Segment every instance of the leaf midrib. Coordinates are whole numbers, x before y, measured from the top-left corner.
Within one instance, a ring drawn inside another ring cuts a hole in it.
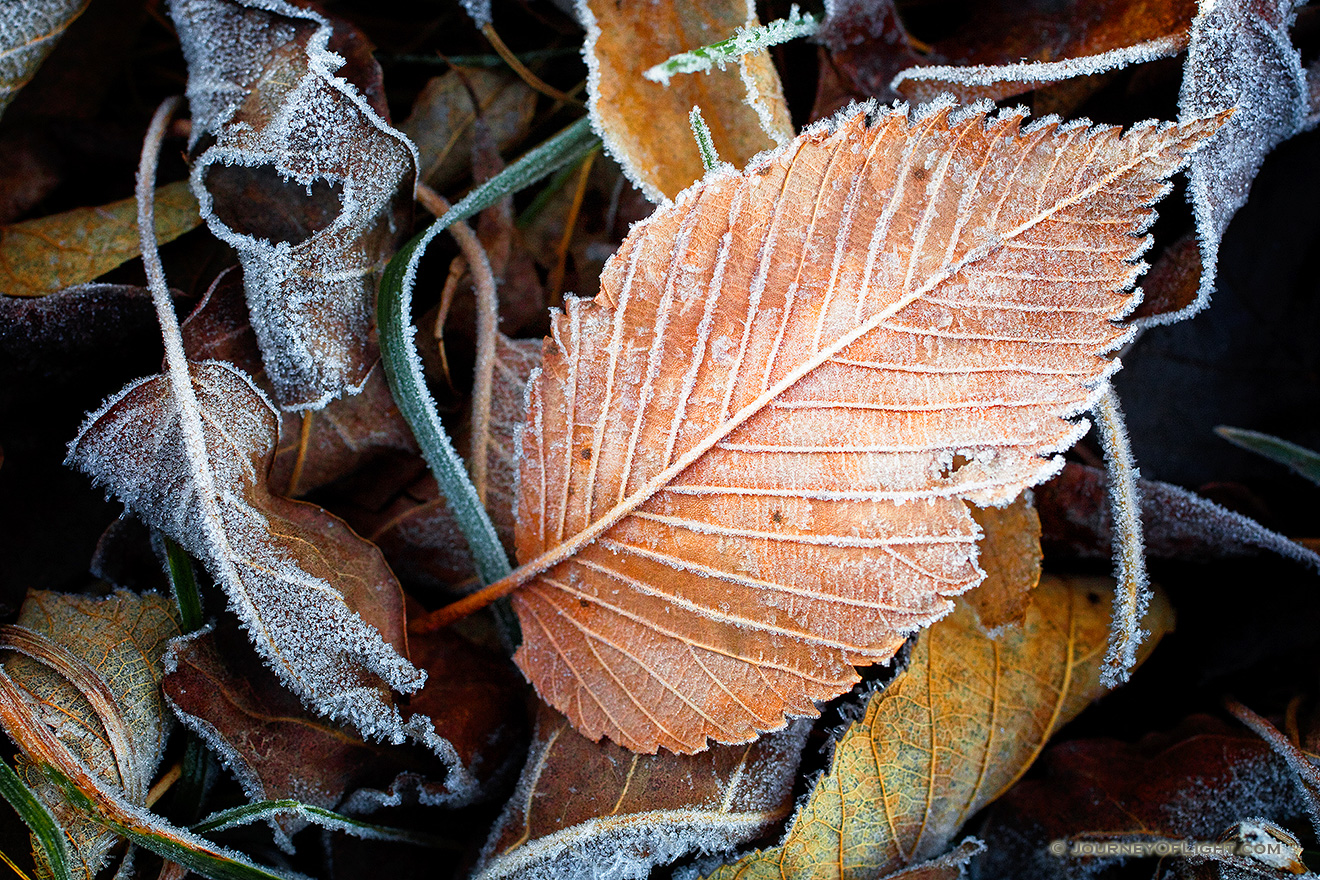
[[[971,250],[960,260],[936,272],[922,284],[810,357],[692,447],[678,459],[577,534],[525,563],[483,591],[498,594],[507,593],[574,555],[651,498],[733,432],[821,365],[956,274],[1057,213],[1095,194],[1142,163],[1170,148],[1158,138],[1151,149],[1143,150],[1089,186],[1043,210],[1003,235],[995,237]],[[1103,137],[1102,131],[1092,137]],[[901,191],[897,183],[894,192]]]

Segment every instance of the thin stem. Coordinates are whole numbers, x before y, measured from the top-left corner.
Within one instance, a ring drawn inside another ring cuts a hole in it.
[[[416,331],[410,320],[412,291],[419,262],[430,242],[455,222],[463,220],[562,167],[581,158],[600,143],[583,118],[534,149],[487,182],[476,187],[468,196],[400,250],[386,267],[378,299],[377,314],[384,366],[393,396],[409,424],[471,550],[483,584],[500,579],[510,572],[509,562],[496,531],[442,425],[433,399],[426,387],[414,341]]]
[[[1151,598],[1145,565],[1144,543],[1140,518],[1139,474],[1132,455],[1125,423],[1116,391],[1110,386],[1097,404],[1095,415],[1105,456],[1113,533],[1113,550],[1117,582],[1113,606],[1110,642],[1101,676],[1102,683],[1111,687],[1127,680],[1136,664],[1136,652],[1146,634],[1139,625]]]
[[[557,248],[554,268],[548,280],[547,291],[549,302],[553,304],[558,302],[563,292],[563,283],[566,272],[567,254],[584,200],[591,169],[597,152],[592,150],[587,156],[580,167],[576,186],[561,238]]]
[[[165,281],[164,272],[157,246],[154,222],[154,195],[158,157],[169,120],[182,100],[177,95],[166,99],[160,104],[152,119],[144,140],[136,182],[136,196],[142,260],[161,329],[167,361],[172,377],[187,384],[187,362],[177,315]]]
[[[472,431],[468,467],[479,499],[484,507],[488,493],[488,453],[496,342],[499,321],[497,284],[485,249],[480,240],[466,222],[459,221],[452,224],[448,230],[457,243],[473,276],[477,304],[476,347],[472,409]],[[417,200],[438,219],[453,208],[442,196],[425,184],[417,184]]]
[[[532,89],[558,101],[580,105],[581,103],[565,93],[547,84],[528,69],[522,62],[506,45],[491,24],[482,26],[481,31],[504,62]]]

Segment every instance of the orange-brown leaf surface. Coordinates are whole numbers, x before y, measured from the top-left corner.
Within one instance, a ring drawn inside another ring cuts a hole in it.
[[[913,632],[949,612],[951,597],[977,585],[976,528],[964,502],[1001,505],[1058,470],[1057,453],[1085,428],[1070,418],[1088,407],[1114,365],[1103,356],[1127,335],[1114,321],[1132,308],[1153,205],[1192,147],[1218,126],[1218,117],[1131,130],[1052,122],[1023,129],[1019,111],[994,116],[942,106],[915,120],[890,111],[870,124],[858,109],[738,173],[712,176],[635,228],[605,270],[596,301],[567,300],[532,386],[522,447],[514,602],[525,634],[516,659],[542,695],[590,738],[608,737],[637,751],[700,751],[708,741],[745,742],[849,688],[859,678],[853,666],[884,661]]]
[[[740,26],[757,24],[754,4],[739,0],[693,2],[689,0],[626,0],[584,0],[577,5],[588,37],[583,52],[591,69],[589,110],[606,146],[632,180],[654,201],[673,197],[703,175],[703,164],[689,125],[691,107],[700,105],[719,156],[740,166],[793,134],[778,75],[765,50],[746,56],[741,67],[675,77],[667,86],[644,78],[643,72],[677,54],[731,37]],[[776,137],[766,133],[757,110],[748,104],[746,81],[754,82],[760,108]]]

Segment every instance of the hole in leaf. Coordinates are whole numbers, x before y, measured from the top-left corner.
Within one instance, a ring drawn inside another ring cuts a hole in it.
[[[230,230],[273,243],[299,243],[332,224],[342,209],[342,185],[325,180],[316,180],[309,187],[282,175],[273,164],[253,167],[214,165],[206,171],[205,184],[212,194],[215,214]]]
[[[971,459],[960,453],[955,453],[949,461],[940,463],[939,477],[942,479],[948,479],[956,475],[962,468],[971,463]]]

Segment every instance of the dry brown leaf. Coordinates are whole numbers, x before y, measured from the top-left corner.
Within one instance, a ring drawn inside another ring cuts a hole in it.
[[[525,639],[515,658],[541,694],[591,739],[604,735],[640,752],[702,750],[708,741],[745,742],[851,687],[857,666],[890,658],[908,634],[949,612],[949,598],[978,584],[975,525],[964,504],[1000,505],[1059,470],[1056,452],[1072,444],[1086,426],[1071,420],[1105,390],[1114,363],[1102,356],[1128,336],[1113,320],[1130,310],[1153,205],[1191,148],[1220,124],[1219,116],[1169,127],[1146,122],[1121,137],[1118,128],[1047,122],[1021,132],[1022,112],[954,111],[944,104],[912,122],[899,110],[869,124],[857,109],[742,172],[709,178],[635,228],[607,267],[595,302],[568,299],[531,390],[522,447],[517,545],[521,568],[490,591],[514,593]]]
[[[1040,580],[1042,559],[1041,540],[1041,523],[1032,499],[1026,494],[1005,508],[973,508],[971,514],[985,535],[979,543],[980,563],[987,575],[978,587],[966,595],[966,600],[976,611],[982,625],[991,632],[1004,625],[1021,623],[1030,599],[1030,594]]]
[[[0,228],[0,293],[9,296],[42,296],[90,282],[140,254],[135,200],[130,198],[102,206],[79,208],[59,214],[21,222]],[[185,181],[162,186],[156,193],[155,213],[158,242],[167,243],[201,224],[197,204]]]
[[[792,137],[792,127],[775,68],[765,50],[744,57],[743,70],[713,70],[703,74],[675,76],[667,86],[643,78],[643,72],[677,54],[729,38],[739,27],[758,24],[754,3],[743,0],[696,2],[690,0],[578,0],[578,12],[587,33],[584,55],[589,67],[589,112],[605,146],[633,182],[655,201],[673,197],[704,175],[702,160],[690,127],[689,115],[694,105],[700,107],[720,158],[741,167],[755,155]],[[757,111],[749,106],[743,76],[755,83],[771,134],[766,134]]]
[[[389,125],[378,69],[365,39],[345,23],[328,18],[311,7],[275,0],[261,3],[236,0],[180,0],[169,6],[189,64],[189,102],[193,118],[192,145],[209,144],[193,164],[192,186],[210,230],[239,253],[254,328],[279,406],[292,410],[317,409],[340,395],[359,393],[378,354],[373,334],[376,289],[384,263],[407,226],[416,153],[405,137]]]
[[[35,591],[28,595],[15,626],[4,627],[0,639],[7,650],[2,670],[34,721],[48,726],[107,788],[119,791],[130,802],[142,805],[164,749],[169,719],[159,688],[166,642],[179,633],[171,602],[162,596],[118,592],[104,599]],[[18,769],[53,813],[70,839],[74,876],[92,879],[104,865],[118,836],[84,817],[32,761],[20,760]],[[20,730],[9,731],[21,748],[27,745]],[[43,852],[34,842],[34,855]]]
[[[1108,635],[1113,579],[1044,577],[1034,593],[1024,622],[989,638],[966,603],[919,637],[909,666],[887,689],[871,698],[863,718],[850,726],[836,744],[831,770],[820,779],[779,846],[752,854],[711,874],[711,880],[879,877],[942,853],[966,820],[1001,794],[1035,761],[1051,734],[1106,691],[1099,678]],[[1144,654],[1172,627],[1172,608],[1158,592],[1143,623],[1151,632]]]
[[[790,813],[793,779],[810,724],[802,723],[747,745],[714,747],[699,755],[638,755],[610,742],[592,742],[573,729],[562,715],[542,705],[535,739],[518,787],[492,831],[476,873],[476,880],[543,878],[547,880],[590,880],[601,876],[601,863],[609,863],[609,876],[618,880],[648,877],[654,867],[665,865],[691,852],[718,852],[754,838]]]
[[[405,773],[430,805],[457,806],[477,798],[505,769],[512,752],[525,743],[526,725],[521,691],[525,689],[511,665],[451,634],[435,634],[413,650],[417,664],[428,671],[428,685],[410,702],[409,711],[431,716],[440,734],[456,746],[448,764],[418,747],[370,743],[304,709],[299,702],[259,660],[235,625],[223,622],[217,627],[173,642],[162,690],[185,725],[200,735],[234,775],[251,801],[290,799],[325,808],[338,808],[347,796],[370,797],[363,789],[385,790]],[[297,815],[272,820],[282,845],[307,822]]]
[[[178,542],[205,566],[230,599],[230,603],[264,660],[309,707],[375,737],[400,742],[407,732],[425,739],[426,730],[406,730],[389,692],[419,690],[425,675],[408,663],[401,589],[378,551],[321,508],[272,495],[265,480],[277,433],[278,415],[247,377],[220,361],[189,365],[194,403],[173,389],[170,375],[148,377],[130,385],[92,414],[70,447],[69,462],[115,493],[138,518]],[[201,435],[199,450],[189,438],[194,418]]]
[[[441,192],[471,171],[475,121],[479,116],[486,124],[497,150],[505,150],[523,136],[531,125],[537,94],[520,79],[507,72],[464,68],[430,79],[417,97],[409,117],[399,127],[412,140],[419,153],[419,179]],[[474,94],[480,111],[472,106]]]
[[[1205,715],[1193,715],[1175,729],[1147,735],[1137,744],[1111,739],[1081,739],[1052,746],[1041,759],[1038,773],[1018,784],[990,808],[984,830],[989,849],[980,866],[990,877],[1026,877],[1059,880],[1077,877],[1082,861],[1051,855],[1048,843],[1059,839],[1130,835],[1178,840],[1213,841],[1244,817],[1259,817],[1291,827],[1306,826],[1304,799],[1299,795],[1294,772],[1263,741],[1245,729]],[[1098,871],[1117,863],[1117,858],[1088,858]]]
[[[284,413],[280,419],[279,438],[267,482],[273,493],[298,498],[355,470],[389,450],[416,452],[416,441],[393,400],[379,364],[371,370],[360,394],[335,400],[319,411]],[[220,277],[181,326],[186,354],[194,362],[211,359],[225,361],[246,372],[263,391],[271,393],[243,296],[242,281],[235,272]]]

